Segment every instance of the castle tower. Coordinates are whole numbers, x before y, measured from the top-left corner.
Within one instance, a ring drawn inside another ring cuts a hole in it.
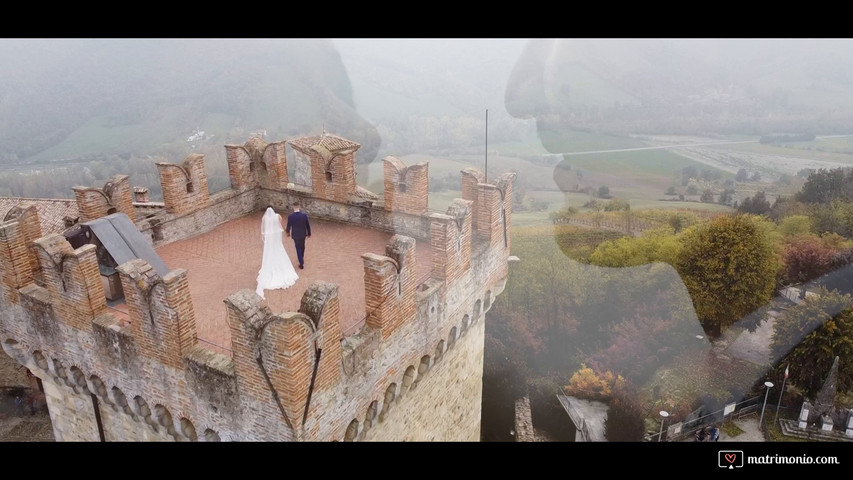
[[[318,281],[307,285],[298,307],[288,298],[285,312],[276,312],[251,289],[240,290],[223,299],[221,291],[204,290],[223,273],[221,262],[209,271],[204,264],[166,271],[134,255],[116,267],[124,296],[107,299],[96,245],[72,243],[61,234],[41,235],[34,209],[12,211],[0,225],[0,328],[4,351],[43,381],[57,440],[112,441],[478,441],[480,434],[484,339],[483,313],[505,286],[512,175],[499,177],[490,185],[478,171],[463,172],[464,199],[455,199],[444,214],[428,212],[428,164],[405,165],[393,156],[385,158],[386,204],[369,203],[355,180],[355,155],[360,145],[326,133],[291,143],[305,170],[293,164],[311,188],[289,188],[283,142],[268,144],[256,137],[241,146],[226,146],[233,190],[210,196],[201,155],[191,155],[180,165],[158,163],[166,205],[136,205],[151,215],[137,225],[142,233],[151,228],[153,240],[175,241],[210,242],[202,236],[224,222],[245,217],[266,196],[281,205],[303,196],[320,218],[324,213],[348,227],[407,233],[390,236],[381,253],[341,252],[356,259],[356,271],[339,278],[340,258],[327,270],[329,282],[355,273],[365,282],[354,303],[351,287]],[[118,175],[108,189],[75,189],[85,222],[123,208],[133,192]],[[33,272],[26,244],[31,243],[39,269]],[[224,271],[254,278],[232,263]],[[217,313],[201,307],[201,303],[222,307]],[[429,252],[418,266],[419,248]]]

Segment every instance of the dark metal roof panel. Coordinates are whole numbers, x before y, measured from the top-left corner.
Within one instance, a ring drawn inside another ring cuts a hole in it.
[[[118,265],[137,258],[146,260],[162,278],[169,272],[168,268],[133,222],[124,213],[117,213],[85,223],[89,227],[111,255]]]

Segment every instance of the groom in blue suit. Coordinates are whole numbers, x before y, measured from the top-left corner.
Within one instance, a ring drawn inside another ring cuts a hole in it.
[[[304,261],[305,239],[311,236],[311,230],[308,215],[300,211],[300,202],[294,202],[293,205],[294,212],[287,216],[286,230],[287,236],[293,238],[297,254],[300,269],[304,269]]]

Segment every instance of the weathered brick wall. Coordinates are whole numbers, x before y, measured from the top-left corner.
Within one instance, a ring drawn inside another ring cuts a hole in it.
[[[257,187],[258,183],[257,178],[251,168],[252,159],[250,153],[244,145],[225,145],[226,153],[226,160],[228,168],[231,187],[238,191],[242,191]]]
[[[480,236],[486,239],[490,244],[495,245],[499,242],[503,243],[501,216],[501,206],[500,191],[494,185],[488,184],[478,184],[478,193],[476,223],[475,232]]]
[[[250,213],[258,208],[258,190],[237,191],[229,189],[210,195],[210,204],[192,212],[181,214],[173,214],[163,211],[151,217],[140,220],[137,225],[141,232],[157,246],[199,234],[208,231],[221,224]]]
[[[496,185],[501,194],[501,230],[499,233],[502,239],[505,243],[505,247],[509,250],[511,249],[511,239],[510,230],[512,214],[513,194],[513,184],[518,174],[510,172],[501,175],[497,180]]]
[[[344,439],[385,440],[389,439],[426,440],[479,440],[479,426],[482,384],[482,366],[483,330],[471,330],[483,317],[486,295],[496,295],[502,288],[502,283],[492,285],[475,281],[469,272],[450,285],[434,279],[416,288],[416,312],[413,318],[402,322],[386,336],[382,329],[387,322],[374,327],[369,324],[360,332],[344,339],[342,388],[334,400],[318,399],[330,406],[337,405],[335,424],[349,427],[343,432]],[[390,257],[368,256],[365,263],[386,266],[381,271],[394,284],[395,271]],[[366,268],[365,287],[369,296],[371,287],[369,277],[378,273]],[[341,432],[337,430],[316,438],[336,440]],[[470,365],[470,369],[456,370],[463,365]],[[351,399],[341,406],[341,397]],[[439,412],[447,415],[431,415],[426,412]],[[494,259],[477,263],[484,266]],[[394,314],[392,309],[382,314]],[[476,340],[459,341],[471,337]],[[389,296],[396,292],[392,287]]]
[[[261,183],[261,187],[272,189],[281,189],[285,188],[289,182],[286,152],[286,141],[280,141],[271,143],[265,146],[262,155],[262,163],[265,167],[266,174]]]
[[[364,429],[362,424],[362,441],[480,441],[484,340],[484,322],[480,321],[469,328],[429,369],[416,384],[395,401],[392,407],[388,409],[382,421],[377,418],[375,428]]]
[[[19,225],[20,232],[26,247],[32,276],[36,277],[40,275],[38,271],[39,267],[38,258],[33,242],[42,236],[42,231],[41,222],[36,205],[30,205],[26,207],[17,206],[11,209],[5,216],[4,221],[16,221]]]
[[[363,254],[364,264],[364,277],[366,308],[368,314],[365,321],[368,326],[379,330],[383,339],[387,339],[404,323],[413,319],[415,311],[415,239],[396,234],[386,248],[386,255],[382,256],[370,253]]]
[[[190,440],[194,431],[201,440],[213,437],[229,440],[288,440],[290,433],[280,416],[263,382],[252,384],[252,388],[266,393],[265,400],[253,406],[245,391],[237,389],[233,360],[195,346],[186,354],[181,365],[171,366],[161,361],[160,354],[149,356],[130,326],[121,324],[112,314],[101,315],[88,326],[71,326],[59,318],[55,310],[45,312],[44,318],[34,318],[34,310],[4,302],[0,324],[5,351],[43,380],[49,391],[49,407],[62,439],[99,441],[90,393],[96,393],[101,407],[110,407],[114,413],[101,416],[106,438],[129,440]]]
[[[78,186],[73,187],[79,215],[79,222],[87,222],[117,212],[124,213],[133,220],[137,219],[133,204],[132,191],[128,175],[114,175],[105,185],[103,189]]]
[[[335,349],[340,333],[337,322],[311,316],[339,316],[332,287],[314,293],[320,300],[303,300],[303,312],[273,316],[253,292],[244,291],[229,297],[229,323],[232,327],[233,361],[195,346],[182,354],[183,362],[175,362],[174,338],[181,339],[180,328],[173,325],[171,334],[138,332],[133,323],[163,324],[178,315],[157,306],[167,298],[158,296],[152,304],[157,315],[146,318],[145,306],[131,308],[132,325],[123,325],[111,314],[100,315],[89,325],[73,325],[58,318],[58,310],[46,311],[47,319],[33,319],[35,309],[18,307],[20,317],[16,323],[30,326],[25,330],[8,328],[8,317],[3,317],[2,332],[14,332],[32,359],[23,361],[40,377],[56,382],[61,378],[79,381],[56,365],[74,365],[92,392],[92,376],[111,389],[98,401],[118,405],[102,418],[106,438],[178,440],[191,438],[185,426],[202,438],[212,435],[225,440],[341,440],[347,437],[347,429],[356,419],[355,439],[478,440],[482,373],[482,329],[470,329],[481,319],[486,288],[493,296],[498,287],[471,281],[470,274],[447,288],[457,300],[441,301],[444,283],[431,281],[408,298],[416,298],[415,311],[384,338],[380,329],[369,328],[348,339],[336,359]],[[94,441],[89,414],[58,420],[63,438]],[[94,408],[82,389],[78,395],[58,394],[56,414],[70,417],[76,408]],[[307,400],[306,381],[313,370],[311,341],[317,341],[322,354],[306,424],[299,425]],[[415,264],[408,254],[413,246],[408,239],[394,238],[385,251],[405,266]],[[143,290],[150,281],[132,277],[129,272],[149,272],[145,266],[131,263],[121,266],[123,285],[132,292],[131,279]],[[256,352],[262,352],[263,364],[294,429],[288,428],[284,416],[270,396],[269,384],[256,362]],[[145,346],[145,336],[163,338],[165,354]],[[39,368],[32,357],[37,350],[52,361],[50,368]],[[485,268],[490,259],[471,261],[472,268]],[[123,397],[134,415],[119,408]],[[32,298],[45,289],[30,285]],[[364,428],[372,407],[371,428]]]
[[[383,204],[363,205],[346,205],[324,199],[320,199],[310,196],[310,193],[298,185],[283,191],[261,190],[258,206],[272,205],[278,212],[289,212],[294,201],[300,201],[302,211],[307,213],[310,218],[318,218],[331,221],[351,224],[383,231],[390,233],[397,233],[419,239],[430,239],[430,219],[426,216],[387,211]]]
[[[356,192],[355,169],[355,152],[342,155],[337,155],[328,160],[319,155],[312,155],[310,159],[311,165],[311,181],[313,196],[336,202],[347,203]]]
[[[78,329],[88,329],[92,319],[106,312],[106,301],[96,256],[96,247],[90,243],[74,250],[63,236],[56,234],[50,234],[36,241],[44,288],[49,297],[57,316],[57,320]]]
[[[472,225],[475,232],[479,232],[479,220],[480,208],[478,203],[479,199],[479,189],[478,185],[484,182],[485,176],[482,172],[477,169],[469,167],[462,170],[461,173],[462,177],[461,182],[461,191],[462,199],[472,201]]]
[[[289,181],[287,169],[286,141],[267,143],[259,137],[252,137],[243,145],[226,145],[226,159],[232,188],[240,191],[260,187],[276,189],[285,188]]]
[[[398,159],[390,156],[383,159],[384,187],[385,208],[389,211],[400,212],[417,215],[424,214],[428,210],[429,184],[429,171],[427,162],[423,162],[407,167]]]
[[[26,269],[19,223],[0,224],[0,289],[0,338],[6,351],[50,386],[50,403],[59,440],[99,440],[95,417],[97,407],[106,440],[479,440],[484,328],[482,318],[505,284],[509,251],[503,240],[506,194],[512,186],[462,182],[471,199],[453,201],[446,214],[426,215],[390,211],[384,203],[319,198],[305,187],[253,188],[252,178],[243,178],[245,186],[210,196],[210,202],[187,214],[161,212],[138,223],[155,245],[206,231],[268,204],[283,210],[298,198],[311,216],[358,224],[393,232],[384,254],[365,253],[366,326],[342,340],[336,286],[318,282],[304,295],[300,311],[273,315],[263,300],[250,290],[233,293],[225,302],[232,341],[230,358],[197,345],[194,314],[183,269],[174,270],[161,279],[145,261],[131,261],[119,267],[131,321],[122,320],[107,311],[92,245],[73,250],[59,234],[41,238],[35,243],[44,287],[19,275]],[[415,244],[427,240],[434,248],[435,277],[415,286]],[[251,140],[247,148],[258,151],[259,138]],[[482,224],[481,235],[474,235],[477,222]]]
[[[165,207],[167,212],[177,214],[191,212],[210,205],[210,196],[203,154],[191,154],[185,158],[181,165],[164,162],[156,163],[158,170]]]
[[[195,317],[187,277],[187,271],[183,269],[172,270],[162,279],[145,260],[135,259],[123,264],[118,267],[126,304],[131,318],[131,333],[138,342],[140,353],[155,359],[160,363],[178,369],[182,367],[182,359],[196,343],[197,339]]]
[[[18,289],[33,282],[33,278],[30,257],[30,250],[27,246],[27,239],[22,227],[17,221],[0,222],[0,283],[3,287],[2,296],[11,302],[18,302]]]
[[[133,204],[133,194],[129,176],[127,175],[114,175],[105,185],[103,190],[110,199],[117,212],[126,214],[132,221],[136,221],[135,211]]]

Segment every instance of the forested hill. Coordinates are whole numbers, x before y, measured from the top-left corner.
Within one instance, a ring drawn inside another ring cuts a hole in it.
[[[802,133],[806,130],[825,133],[849,133],[853,128],[853,39],[537,39],[529,42],[515,67],[506,92],[507,110],[518,118],[534,117],[553,123],[552,127],[589,130],[610,133],[668,133],[681,134],[710,133],[759,135],[776,132]]]
[[[276,140],[325,130],[360,140],[359,160],[371,161],[378,150],[379,138],[375,129],[354,111],[351,85],[339,55],[330,40],[311,39],[3,39],[0,48],[0,165],[67,160],[86,160],[106,156],[163,155],[173,146],[181,144],[198,129],[216,138],[216,144],[243,143],[251,132],[266,129],[267,137]]]

